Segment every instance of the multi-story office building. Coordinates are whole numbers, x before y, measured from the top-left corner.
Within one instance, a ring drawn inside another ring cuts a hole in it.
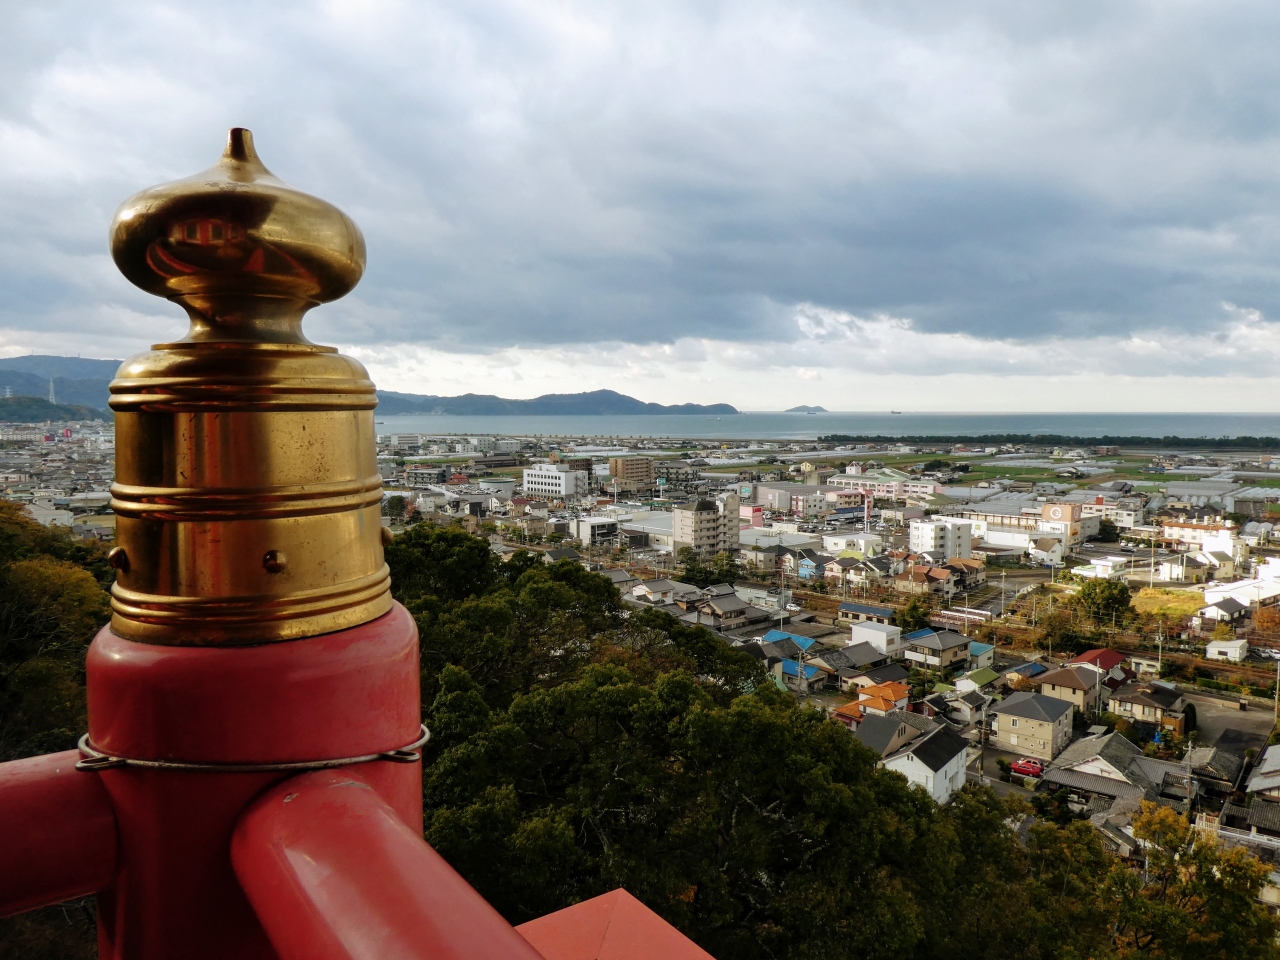
[[[649,457],[611,457],[608,462],[610,479],[606,487],[608,491],[629,492],[649,491],[654,485],[655,478],[654,459]]]
[[[525,495],[560,500],[585,495],[589,488],[588,484],[589,476],[585,471],[572,469],[567,465],[562,463],[535,464],[523,471],[523,491]]]

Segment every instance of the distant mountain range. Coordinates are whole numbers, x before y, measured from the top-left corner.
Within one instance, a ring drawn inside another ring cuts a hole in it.
[[[492,395],[467,394],[459,397],[448,397],[379,391],[379,415],[434,414],[484,416],[493,415],[730,415],[740,412],[729,404],[683,404],[667,405],[644,402],[610,390],[573,394],[551,394],[528,400],[511,400]],[[104,410],[108,407],[109,383],[122,361],[35,355],[0,359],[0,396],[8,387],[15,397],[35,397],[47,400],[52,377],[57,403],[81,405]]]
[[[99,408],[82,405],[52,404],[43,398],[27,396],[15,396],[7,398],[0,396],[0,421],[12,423],[42,423],[48,421],[103,420],[109,419],[109,415]]]
[[[492,395],[467,394],[459,397],[439,397],[380,391],[378,413],[386,415],[410,414],[487,415],[727,415],[739,413],[736,408],[727,404],[685,404],[667,405],[644,402],[611,390],[598,390],[579,394],[550,394],[527,400],[511,400]]]
[[[122,361],[35,355],[0,359],[0,398],[7,387],[14,396],[39,397],[47,401],[49,394],[49,379],[53,378],[56,403],[88,406],[101,410],[106,409],[109,395],[108,385]]]
[[[786,410],[785,413],[792,413],[815,414],[828,412],[824,407],[818,406],[800,405]]]

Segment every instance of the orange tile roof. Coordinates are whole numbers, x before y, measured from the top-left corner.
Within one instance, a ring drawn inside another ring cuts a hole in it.
[[[875,698],[877,697],[895,702],[907,698],[910,693],[910,687],[900,682],[890,681],[883,684],[864,687],[859,691],[860,699]]]
[[[895,703],[881,697],[873,697],[860,700],[858,705],[865,710],[877,710],[883,713],[888,713],[893,711],[897,708]]]

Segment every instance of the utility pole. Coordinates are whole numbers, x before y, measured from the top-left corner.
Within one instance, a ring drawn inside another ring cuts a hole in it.
[[[1274,692],[1275,696],[1274,717],[1277,722],[1280,722],[1280,659],[1276,663],[1277,678]]]

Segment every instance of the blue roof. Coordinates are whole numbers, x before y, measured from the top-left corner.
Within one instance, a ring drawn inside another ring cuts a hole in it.
[[[892,616],[895,612],[894,608],[849,602],[842,602],[839,606],[839,610],[877,616]]]
[[[792,641],[803,650],[807,650],[815,641],[811,638],[793,634],[775,628],[768,631],[763,638],[763,642],[775,642],[786,639]]]
[[[938,632],[930,628],[925,628],[905,635],[902,639],[905,640],[913,640],[928,637],[936,634]]]
[[[797,676],[799,666],[796,661],[783,659],[781,663],[784,676]],[[816,666],[807,665],[804,667],[806,680],[812,680],[823,672]]]
[[[994,645],[983,643],[976,641],[971,641],[969,645],[969,652],[971,656],[980,656],[985,654],[994,650]]]
[[[1047,672],[1047,668],[1040,663],[1030,662],[1007,672],[1014,673],[1029,679],[1042,673]]]

